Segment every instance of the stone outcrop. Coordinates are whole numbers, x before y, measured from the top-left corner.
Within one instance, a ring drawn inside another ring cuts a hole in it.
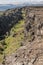
[[[43,7],[39,8],[41,7],[36,8],[38,7],[25,7],[24,9],[26,12],[25,22],[24,31],[24,40],[22,41],[24,45],[18,49],[15,53],[12,53],[12,54],[5,57],[4,65],[43,65]]]

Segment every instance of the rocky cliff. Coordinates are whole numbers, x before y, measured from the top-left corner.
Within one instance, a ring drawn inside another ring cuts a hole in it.
[[[2,65],[43,65],[43,7],[24,7],[24,8],[9,10],[3,13],[3,14],[0,18],[1,25],[0,30],[1,30],[0,33],[0,37],[1,35],[0,40],[1,43],[0,44],[5,47],[3,47],[4,48],[2,52],[4,53],[0,54],[4,56],[3,57]],[[1,37],[4,36],[4,38]],[[4,21],[4,25],[3,23]],[[2,50],[2,46],[1,48]]]

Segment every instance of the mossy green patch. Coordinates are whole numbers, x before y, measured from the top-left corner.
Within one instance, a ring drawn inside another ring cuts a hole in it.
[[[7,48],[5,49],[5,53],[8,54],[14,53],[20,46],[20,44],[24,37],[24,36],[23,32],[21,35],[17,35],[16,37],[11,37],[11,36],[5,39],[6,45],[7,43]]]
[[[22,11],[22,17],[25,18],[26,14],[26,13],[23,9]]]
[[[20,46],[21,41],[24,39],[24,33],[21,32],[24,30],[24,20],[19,21],[11,30],[10,33],[11,35],[6,38],[5,37],[5,42],[7,46],[7,47],[4,52],[6,54],[10,54],[15,52]],[[16,33],[18,34],[14,37],[13,38],[13,34],[15,34]]]
[[[3,61],[3,56],[4,55],[0,54],[0,63],[4,62]]]
[[[3,11],[0,11],[0,16],[4,15],[3,14]]]
[[[17,33],[25,28],[23,27],[24,25],[24,20],[20,20],[11,30],[12,33]]]

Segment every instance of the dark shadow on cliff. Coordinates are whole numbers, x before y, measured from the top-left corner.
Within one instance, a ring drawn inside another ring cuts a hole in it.
[[[13,11],[12,13],[8,13],[8,14],[7,16],[5,12],[0,18],[0,39],[3,39],[5,34],[7,33],[5,32],[9,32],[13,26],[17,23],[19,23],[17,22],[23,19],[21,9],[19,9],[15,12]]]

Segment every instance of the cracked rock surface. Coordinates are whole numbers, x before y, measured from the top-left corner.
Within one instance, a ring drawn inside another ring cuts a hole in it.
[[[6,56],[6,58],[5,65],[43,65],[43,8],[39,8],[31,7],[33,8],[29,7],[31,8],[27,7],[26,10],[27,14],[26,12],[26,16],[25,29],[26,33],[25,34],[25,38],[24,43],[26,43],[26,45],[25,45],[21,47],[14,53],[8,56]],[[32,37],[32,38],[29,42],[28,38],[28,36],[29,38],[28,33],[30,33]],[[28,43],[29,44],[27,44],[27,43]]]

